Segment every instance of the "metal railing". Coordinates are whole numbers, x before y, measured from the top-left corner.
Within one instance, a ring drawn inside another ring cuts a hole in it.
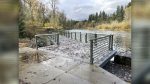
[[[42,47],[56,44],[59,45],[59,34],[58,33],[54,33],[52,34],[39,34],[35,35],[36,49],[39,49],[37,48]]]
[[[69,38],[82,42],[86,43],[90,43],[90,39],[104,37],[102,36],[107,36],[104,34],[100,34],[92,33],[88,33],[76,32],[72,32],[66,31],[62,33],[62,35],[68,38]]]
[[[63,32],[63,35],[67,37],[68,38],[69,38],[82,42],[89,43],[90,45],[90,64],[92,64],[101,60],[102,60],[108,56],[109,56],[109,55],[113,50],[113,35],[100,34],[94,33],[89,33],[73,32],[72,32],[67,31]]]
[[[90,41],[90,63],[92,64],[100,60],[103,60],[101,58],[107,55],[112,51],[113,51],[113,35],[108,35],[103,37],[92,39]]]
[[[102,57],[106,56],[109,52],[113,50],[113,35],[108,35],[103,37],[92,39],[90,41],[90,64],[92,64],[99,60],[101,60]]]

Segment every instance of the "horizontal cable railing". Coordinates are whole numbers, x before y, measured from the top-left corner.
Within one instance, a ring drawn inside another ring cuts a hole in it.
[[[105,57],[106,56],[110,53],[111,50],[112,52],[113,48],[113,35],[108,35],[103,37],[91,39],[90,42],[90,63],[92,64],[99,61],[103,60]]]
[[[90,39],[99,38],[107,35],[103,34],[90,33],[76,32],[65,31],[61,34],[64,36],[68,38],[74,39],[75,40],[86,43],[90,43]]]
[[[108,55],[109,56],[108,54],[113,51],[113,35],[100,34],[96,33],[90,33],[76,32],[72,32],[66,31],[64,32],[63,33],[63,34],[65,37],[73,39],[81,42],[90,43],[90,64],[91,64],[95,63],[99,61],[103,61],[105,58],[106,56],[106,59]]]

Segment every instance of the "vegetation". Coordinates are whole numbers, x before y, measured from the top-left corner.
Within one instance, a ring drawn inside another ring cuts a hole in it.
[[[63,27],[65,28],[66,18],[64,13],[58,10],[57,6],[58,2],[58,0],[50,0],[49,3],[46,4],[42,3],[42,0],[20,0],[20,4],[19,17],[18,21],[19,31],[19,37],[22,38],[27,37],[31,38],[38,32],[40,32],[46,29],[51,28],[55,29],[59,29]],[[47,6],[49,5],[50,7]]]
[[[112,14],[108,14],[103,11],[97,12],[94,14],[89,15],[89,18],[86,20],[81,21],[69,20],[66,17],[65,13],[62,10],[61,12],[57,6],[59,2],[58,0],[49,0],[49,2],[47,3],[43,3],[42,0],[20,0],[20,6],[18,22],[19,30],[19,37],[21,38],[25,38],[27,37],[31,39],[32,38],[33,38],[36,33],[51,29],[56,30],[64,29],[81,28],[86,28],[90,29],[94,28],[103,29],[109,29],[114,30],[123,29],[129,29],[130,27],[129,20],[127,20],[127,18],[130,19],[129,14],[130,14],[131,4],[130,2],[125,8],[122,6],[118,6],[116,11]]]
[[[93,29],[93,28],[109,30],[129,30],[131,29],[130,24],[131,26],[130,22],[131,24],[131,1],[126,7],[120,6],[118,6],[116,11],[112,14],[108,14],[104,12],[106,11],[100,11],[99,13],[97,12],[94,14],[89,15],[89,16],[88,20],[80,21],[73,26],[76,28],[84,28]]]

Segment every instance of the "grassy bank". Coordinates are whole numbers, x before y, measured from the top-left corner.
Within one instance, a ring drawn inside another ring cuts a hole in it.
[[[119,31],[122,30],[120,31],[124,30],[122,31],[127,30],[131,30],[131,26],[130,28],[131,24],[127,21],[120,22],[114,21],[111,23],[102,24],[95,27],[98,29],[102,29],[106,30],[104,29],[109,30],[117,30]]]

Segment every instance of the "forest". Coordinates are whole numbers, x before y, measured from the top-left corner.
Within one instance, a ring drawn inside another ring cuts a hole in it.
[[[131,8],[131,2],[125,7],[121,6],[117,6],[117,7],[115,12],[111,14],[108,14],[104,11],[99,11],[99,13],[97,12],[94,14],[90,14],[88,18],[88,19],[81,21],[77,21],[70,19],[67,18],[65,13],[61,10],[58,8],[59,0],[49,0],[49,2],[47,3],[43,3],[42,0],[20,0],[20,5],[18,21],[19,32],[19,36],[20,38],[24,38],[28,37],[30,38],[34,37],[35,34],[39,32],[51,29],[53,30],[57,30],[74,29],[96,29],[94,28],[98,29],[117,30],[130,30],[130,22],[131,18],[130,14]]]

